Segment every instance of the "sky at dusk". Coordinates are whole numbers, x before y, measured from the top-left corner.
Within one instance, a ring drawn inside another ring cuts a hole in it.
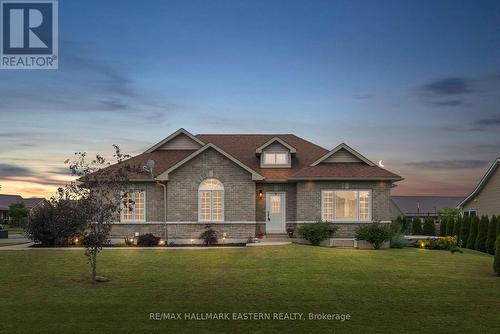
[[[135,156],[181,127],[193,133],[293,133],[331,150],[343,141],[374,161],[384,160],[386,168],[406,178],[392,192],[401,195],[467,195],[493,160],[500,155],[500,1],[117,1],[61,0],[59,4],[59,70],[0,70],[0,193],[28,196],[50,196],[58,185],[70,180],[63,161],[77,151],[110,155],[113,143]]]

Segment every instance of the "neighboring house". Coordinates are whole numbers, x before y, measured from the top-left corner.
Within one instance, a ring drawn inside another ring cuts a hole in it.
[[[30,210],[37,205],[41,203],[45,199],[41,198],[30,198],[24,199],[19,195],[10,195],[0,194],[0,222],[8,222],[12,219],[8,216],[9,206],[14,203],[24,203],[25,207]]]
[[[457,207],[460,208],[465,216],[477,216],[486,215],[490,216],[495,215],[500,215],[500,158],[497,158],[492,164],[470,195],[460,202]]]
[[[435,219],[437,219],[440,210],[446,208],[455,208],[460,201],[463,200],[463,197],[430,196],[392,196],[393,201],[399,210],[407,219],[420,218],[425,218],[429,217]]]
[[[378,166],[345,144],[341,144],[330,151],[292,134],[258,134],[254,135],[238,134],[211,134],[193,135],[184,129],[180,129],[141,154],[128,160],[131,165],[145,166],[150,159],[156,161],[151,179],[144,175],[130,174],[130,196],[135,203],[131,210],[123,210],[119,219],[112,226],[112,236],[131,236],[135,234],[152,233],[169,238],[168,242],[185,243],[196,242],[208,223],[226,235],[226,239],[244,241],[261,233],[270,235],[286,233],[287,228],[295,228],[299,225],[323,220],[339,226],[336,236],[340,238],[352,238],[358,226],[376,221],[390,221],[390,190],[401,177]]]

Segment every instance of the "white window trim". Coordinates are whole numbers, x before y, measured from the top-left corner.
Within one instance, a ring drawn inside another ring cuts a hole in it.
[[[321,191],[321,220],[328,222],[368,222],[372,220],[372,212],[373,208],[372,191],[371,189],[325,189]],[[336,219],[336,192],[356,192],[357,208],[357,214],[358,218],[354,219]],[[360,207],[359,206],[360,202],[359,201],[359,192],[369,192],[369,213],[368,218],[362,219],[359,218]],[[324,192],[333,192],[333,213],[334,219],[325,219],[324,212]]]
[[[222,189],[198,189],[198,222],[203,223],[219,223],[224,222],[225,214],[225,188],[224,185]],[[200,200],[201,192],[210,192],[210,215],[211,219],[207,220],[201,219],[201,202]],[[214,191],[218,191],[222,192],[222,210],[221,219],[219,220],[212,219],[213,217],[213,193]],[[219,179],[218,181],[223,185],[221,181]],[[205,181],[204,179],[202,182]]]
[[[144,219],[140,220],[134,219],[124,219],[124,214],[123,214],[125,209],[123,203],[123,198],[124,192],[122,192],[121,197],[120,223],[142,223],[146,222],[146,202],[147,204],[146,197],[146,192],[145,190],[133,189],[126,192],[132,193],[134,198],[133,200],[135,201],[135,193],[138,192],[143,192],[144,194]]]
[[[475,216],[478,216],[477,212],[479,211],[476,209],[465,209],[467,210],[463,210],[463,215],[465,216],[466,211],[468,213],[468,217],[473,217],[469,214],[472,212],[475,212]]]
[[[268,151],[263,151],[261,155],[261,168],[290,168],[291,166],[291,155],[289,151],[279,150],[266,150]],[[267,154],[285,154],[287,158],[287,162],[284,164],[266,164],[265,161],[265,155]]]

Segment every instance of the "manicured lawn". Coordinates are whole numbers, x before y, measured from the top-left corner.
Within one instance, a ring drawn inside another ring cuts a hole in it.
[[[93,287],[84,278],[88,271],[86,260],[81,251],[34,250],[30,251],[0,251],[0,306],[0,333],[169,333],[198,331],[255,333],[286,332],[395,333],[500,333],[500,278],[492,274],[492,256],[472,251],[453,255],[448,252],[415,249],[369,250],[335,249],[296,245],[289,246],[242,249],[178,250],[104,250],[100,259],[100,273],[113,280]],[[149,321],[149,312],[280,312],[349,313],[351,321],[187,321],[181,320]]]

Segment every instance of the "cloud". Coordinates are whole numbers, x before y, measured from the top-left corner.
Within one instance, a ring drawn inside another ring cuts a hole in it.
[[[425,84],[421,87],[424,92],[430,93],[435,95],[440,96],[461,95],[469,93],[473,91],[471,88],[472,84],[472,80],[467,78],[461,77],[451,77],[438,80]]]
[[[375,96],[372,94],[354,94],[352,97],[355,99],[360,100],[364,100],[373,98]]]
[[[486,166],[491,163],[491,161],[485,160],[428,160],[430,161],[412,162],[406,163],[406,165],[417,168],[438,169],[471,169],[478,168]]]
[[[494,116],[493,117],[480,119],[474,122],[474,125],[479,126],[489,127],[490,126],[496,126],[500,125],[500,114]]]
[[[448,107],[459,106],[464,104],[462,100],[446,100],[444,101],[440,101],[432,102],[435,106],[442,107]]]
[[[31,175],[34,173],[31,169],[11,164],[1,163],[0,164],[0,177],[5,178],[6,178]]]

